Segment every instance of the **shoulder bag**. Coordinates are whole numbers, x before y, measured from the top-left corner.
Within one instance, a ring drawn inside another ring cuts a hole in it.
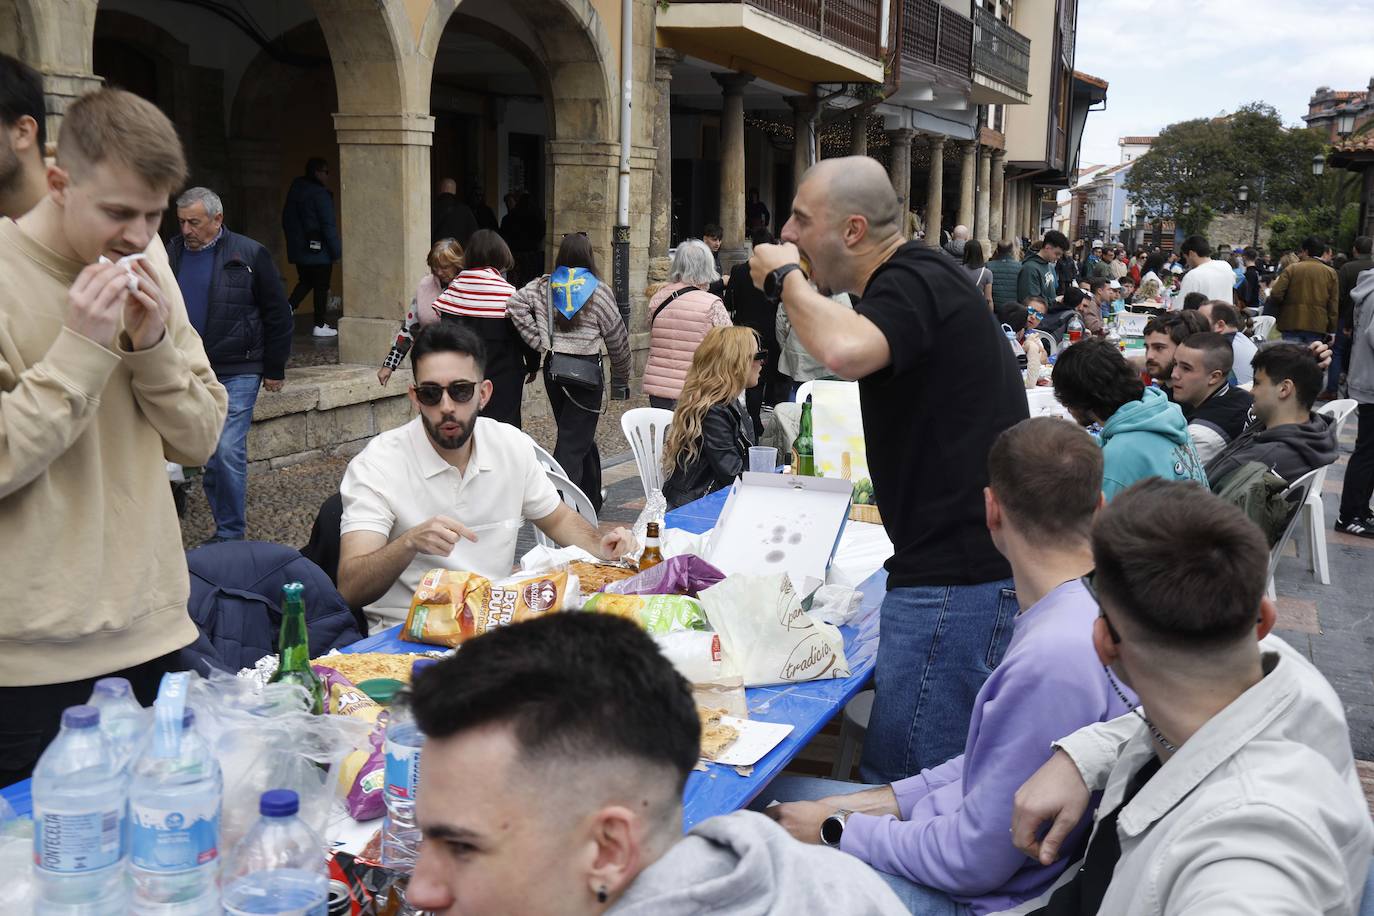
[[[555,315],[552,300],[552,285],[548,289],[546,300],[549,319],[549,355],[547,364],[550,380],[561,386],[589,390],[599,389],[603,383],[600,359],[592,360],[580,358],[574,355],[557,353],[553,348]]]

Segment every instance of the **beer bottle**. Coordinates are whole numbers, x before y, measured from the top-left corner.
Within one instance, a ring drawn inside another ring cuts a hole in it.
[[[323,712],[323,685],[311,667],[302,583],[292,582],[283,585],[283,613],[278,643],[279,661],[278,667],[270,682],[285,682],[299,685],[309,691],[312,713],[319,714]]]
[[[801,476],[816,476],[812,424],[812,397],[809,393],[803,405],[798,434],[793,444],[794,474]]]
[[[643,571],[662,562],[663,558],[659,545],[660,533],[659,522],[647,522],[645,545],[640,557],[638,565],[639,570]]]

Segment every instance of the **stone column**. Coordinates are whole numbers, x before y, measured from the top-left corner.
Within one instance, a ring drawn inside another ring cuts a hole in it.
[[[653,142],[657,152],[652,180],[649,254],[651,274],[656,266],[655,261],[666,258],[671,242],[671,124],[670,119],[671,97],[671,74],[673,66],[682,60],[682,53],[668,48],[660,48],[655,50],[655,98]]]
[[[722,246],[719,255],[722,271],[748,258],[744,235],[745,219],[745,159],[743,87],[754,79],[753,75],[742,73],[712,74],[723,90],[723,106],[721,120],[720,222],[723,232]]]
[[[858,156],[867,155],[867,109],[851,117],[851,133],[850,154]]]
[[[83,95],[101,88],[104,80],[99,76],[55,72],[44,70],[42,74],[45,100],[47,141],[51,147],[55,148],[63,116],[70,105]]]
[[[430,246],[430,164],[434,119],[427,114],[407,113],[381,115],[338,113],[333,116],[339,145],[340,187],[344,317],[339,320],[340,362],[370,365],[388,348],[413,292],[416,264],[423,264]]]
[[[990,197],[990,157],[987,150],[982,150],[978,156],[977,167],[978,180],[976,189],[975,222],[973,229],[972,238],[983,243],[985,256],[990,252],[987,243],[989,239]]]
[[[988,229],[989,238],[995,243],[1000,241],[1004,235],[1005,218],[1004,213],[1006,183],[1005,178],[1005,150],[997,150],[992,153],[990,173],[991,177],[990,196],[990,215]]]
[[[943,153],[946,137],[939,135],[929,137],[929,157],[930,163],[927,184],[927,193],[925,213],[925,240],[930,247],[939,247],[942,217],[943,173]]]
[[[1019,238],[1021,234],[1020,227],[1020,183],[1013,180],[1007,180],[1005,188],[1006,218],[1004,225],[1004,235]]]
[[[902,216],[901,227],[904,237],[907,224],[906,215],[911,205],[911,146],[915,131],[910,128],[900,128],[886,131],[891,147],[891,153],[889,169],[891,182],[898,198]]]
[[[973,229],[975,217],[975,200],[974,185],[977,150],[976,141],[970,141],[963,146],[961,163],[960,186],[960,200],[957,223]]]
[[[1026,208],[1025,223],[1026,229],[1025,233],[1028,237],[1033,239],[1040,234],[1039,230],[1040,216],[1039,198],[1033,185],[1027,181],[1025,192]]]
[[[786,101],[793,112],[794,143],[793,160],[793,180],[794,188],[799,186],[804,173],[819,158],[817,149],[814,128],[816,113],[816,101],[811,95],[787,97]]]

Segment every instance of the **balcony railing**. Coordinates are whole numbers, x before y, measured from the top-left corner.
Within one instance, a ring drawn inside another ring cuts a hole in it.
[[[879,35],[882,0],[691,0],[690,2],[741,3],[772,14],[869,58],[879,58]]]
[[[902,55],[904,63],[920,67],[933,67],[953,72],[964,78],[969,78],[974,28],[972,20],[945,6],[937,0],[904,0],[902,30]]]
[[[980,6],[976,8],[973,21],[973,67],[975,72],[1025,93],[1028,89],[1028,80],[1030,56],[1030,40]]]

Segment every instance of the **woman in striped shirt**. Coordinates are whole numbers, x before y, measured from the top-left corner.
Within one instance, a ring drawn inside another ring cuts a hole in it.
[[[494,391],[482,413],[486,417],[520,427],[523,387],[527,376],[532,379],[538,368],[538,356],[525,345],[508,316],[507,302],[516,289],[504,279],[504,272],[514,267],[514,259],[508,246],[496,231],[485,229],[473,233],[464,254],[464,268],[433,304],[441,319],[464,323],[483,340],[487,350],[486,378],[492,381]]]

